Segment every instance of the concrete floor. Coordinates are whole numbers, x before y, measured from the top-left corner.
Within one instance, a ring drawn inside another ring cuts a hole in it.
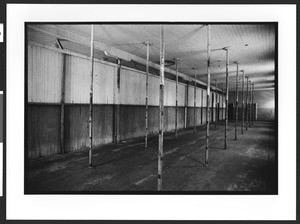
[[[224,151],[224,125],[220,123],[217,127],[211,125],[209,160],[209,166],[204,168],[205,126],[198,127],[195,136],[192,129],[179,132],[177,141],[172,133],[164,135],[164,143],[163,191],[198,191],[198,193],[224,193],[228,192],[267,193],[277,193],[277,169],[275,135],[275,124],[271,122],[254,122],[254,126],[249,128],[242,136],[238,128],[238,140],[234,140],[234,124],[229,122],[228,149]],[[94,150],[93,158],[94,168],[88,168],[88,152],[84,151],[54,156],[29,162],[27,168],[25,193],[62,193],[79,192],[100,193],[104,191],[148,191],[155,192],[157,188],[157,165],[158,137],[152,137],[149,141],[149,149],[145,152],[143,139],[125,142],[115,145],[108,145]]]

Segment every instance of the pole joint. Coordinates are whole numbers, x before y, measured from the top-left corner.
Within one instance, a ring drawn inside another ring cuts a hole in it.
[[[225,46],[227,47],[223,47],[222,50],[228,51],[230,47],[231,46]]]
[[[148,41],[142,43],[147,46],[152,46],[154,44],[152,42]]]

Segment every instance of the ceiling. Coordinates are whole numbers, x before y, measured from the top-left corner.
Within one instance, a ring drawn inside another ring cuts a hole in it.
[[[255,85],[255,89],[274,89],[275,81],[275,24],[212,24],[210,29],[211,43],[211,82],[225,83],[225,70],[226,52],[222,49],[229,46],[229,58],[230,62],[229,71],[229,87],[234,89],[236,70],[236,66],[233,62],[239,62],[239,70],[244,70],[246,75]],[[172,60],[178,57],[182,59],[179,65],[179,71],[194,78],[194,72],[193,68],[196,68],[197,78],[202,81],[207,82],[207,26],[203,24],[164,24],[165,38],[165,60]],[[159,63],[160,28],[160,24],[109,24],[103,25],[98,23],[94,27],[94,41],[124,51],[142,58],[146,58],[146,47],[143,42],[149,41],[153,43],[150,49],[150,61]],[[91,25],[74,25],[52,24],[50,29],[46,29],[46,25],[30,25],[29,39],[36,41],[39,34],[43,39],[48,41],[48,45],[54,45],[54,40],[49,37],[49,33],[54,36],[61,31],[65,31],[77,37],[84,37],[90,39],[91,31]],[[82,53],[89,54],[89,50],[87,46],[83,46],[77,45],[76,49]],[[62,44],[66,45],[68,44],[65,40]],[[174,65],[169,68],[175,69]]]

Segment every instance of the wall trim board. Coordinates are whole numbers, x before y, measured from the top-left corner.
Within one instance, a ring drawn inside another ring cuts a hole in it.
[[[63,104],[59,103],[50,103],[30,102],[25,103],[29,106],[60,106]],[[116,105],[123,106],[128,106],[145,107],[145,105],[133,104],[97,104],[93,103],[93,106],[112,106]],[[65,106],[89,106],[89,104],[87,103],[64,103]],[[178,106],[178,108],[194,108],[194,106],[189,106],[185,105],[187,106]],[[174,107],[175,109],[175,106],[166,106],[165,104],[164,108],[170,108]],[[148,105],[148,107],[158,107],[160,106],[152,105]],[[206,106],[201,106],[203,107],[196,106],[196,108],[206,108]],[[220,107],[220,109],[225,109],[225,107]],[[217,108],[215,105],[213,108]]]
[[[90,57],[89,57],[85,55],[68,50],[64,49],[64,50],[50,46],[35,42],[36,41],[28,41],[27,45],[43,48],[52,51],[54,51],[62,54],[66,54],[71,56],[78,57],[83,59],[90,60]],[[96,58],[94,58],[94,62],[98,62],[103,64],[108,65],[115,67],[119,66],[117,64],[106,61]]]

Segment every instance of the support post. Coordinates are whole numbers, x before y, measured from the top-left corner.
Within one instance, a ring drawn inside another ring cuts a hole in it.
[[[164,114],[164,69],[165,53],[164,32],[164,27],[165,26],[161,25],[160,30],[160,38],[161,36],[160,45],[160,85],[159,106],[159,139],[158,160],[158,191],[162,191],[162,179],[163,159],[163,134]]]
[[[208,166],[208,161],[209,143],[209,134],[210,116],[210,25],[207,25],[207,100],[206,123],[206,138],[205,157],[205,166]]]
[[[187,83],[186,88],[186,95],[185,110],[185,128],[187,128],[187,124],[188,112],[188,102],[189,88],[189,83]]]
[[[201,91],[201,97],[202,95],[201,102],[201,126],[203,123],[203,103],[204,99],[203,88]]]
[[[93,79],[94,61],[94,25],[91,25],[91,32],[90,53],[91,57],[90,58],[90,65],[91,71],[90,75],[91,75],[90,91],[90,95],[89,114],[89,136],[90,140],[89,155],[89,165],[91,168],[92,164],[92,158],[93,140],[92,135],[93,135],[92,131],[93,125],[93,120],[92,122],[93,114]]]
[[[222,82],[222,121],[224,120],[224,111],[223,110],[224,108],[223,108],[223,105],[224,105],[224,94],[223,91],[224,91],[224,83]],[[222,123],[223,123],[223,122]]]
[[[176,100],[175,115],[175,137],[177,140],[178,121],[178,64],[181,59],[179,58],[175,58],[174,61],[175,59],[176,67]]]
[[[117,88],[115,92],[115,101],[113,109],[113,141],[114,143],[118,143],[119,141],[119,133],[120,115],[120,84],[121,66],[121,59],[117,58],[115,58],[117,61]]]
[[[176,59],[176,98],[175,113],[175,137],[177,140],[177,130],[178,114],[178,59]]]
[[[246,71],[242,70],[243,75],[242,78],[242,117],[241,130],[241,134],[243,134],[244,122],[244,86],[245,72]]]
[[[255,112],[254,108],[255,110],[254,105],[254,84],[252,84],[252,127],[254,124],[254,120],[256,117],[254,112]]]
[[[153,45],[152,44],[151,42],[146,42],[144,43],[146,46],[146,92],[145,107],[146,105],[145,112],[145,149],[147,149],[148,145],[148,104],[149,80],[149,46]]]
[[[220,106],[221,98],[221,94],[218,94],[218,123],[220,120]]]
[[[194,135],[196,132],[196,69],[194,68],[193,67],[194,71]]]
[[[216,110],[215,108],[216,111],[215,116],[215,127],[217,127],[218,115],[218,109],[217,104],[218,106],[218,102],[217,98],[218,100],[217,93],[217,85],[218,83],[216,78],[215,81],[216,79],[215,93],[216,99],[215,103],[216,107],[215,105]]]
[[[247,75],[246,80],[247,85],[246,96],[246,132],[248,129],[248,89],[249,91],[248,87],[249,79]]]
[[[237,68],[236,75],[236,95],[235,110],[235,140],[237,140],[237,133],[238,117],[238,77],[239,71],[238,62],[236,62],[237,67],[235,68]]]
[[[228,74],[229,70],[228,72],[229,66],[229,52],[228,48],[224,48],[226,52],[226,80],[225,95],[226,93],[225,100],[225,132],[224,145],[224,149],[227,149],[227,137],[228,121]]]
[[[65,153],[65,149],[64,132],[64,113],[65,99],[66,77],[66,59],[67,55],[65,54],[63,54],[63,66],[61,90],[61,124],[60,143],[61,149],[60,153],[63,154]]]
[[[251,91],[252,87],[251,89],[251,82],[249,79],[249,127],[251,127],[252,117],[252,109],[251,100],[252,96]]]

